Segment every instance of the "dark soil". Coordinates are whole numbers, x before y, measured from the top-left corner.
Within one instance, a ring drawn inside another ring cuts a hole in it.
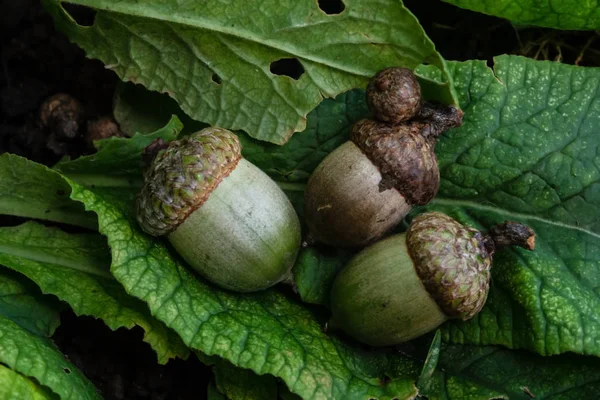
[[[11,152],[51,166],[63,155],[75,157],[90,151],[85,137],[89,123],[112,113],[112,99],[118,78],[99,61],[86,59],[84,52],[55,30],[51,18],[43,11],[38,0],[0,0],[0,153]],[[92,381],[106,399],[205,399],[207,381],[211,378],[210,368],[204,366],[192,355],[188,361],[177,360],[160,367],[150,346],[143,342],[141,329],[111,331],[100,321],[90,318],[77,318],[71,311],[63,313],[62,324],[54,336],[57,345]],[[405,4],[417,17],[444,57],[451,60],[485,59],[492,66],[494,56],[506,53],[523,55],[539,59],[557,60],[566,63],[593,66],[600,65],[600,41],[596,32],[567,32],[535,28],[516,28],[507,21],[463,10],[441,2],[405,0]],[[77,134],[71,138],[56,132],[56,126],[43,126],[39,117],[39,109],[44,100],[58,93],[66,93],[83,105],[82,123],[76,129]],[[335,14],[344,8],[339,2],[320,0],[318,4]],[[80,21],[93,20],[93,15],[80,9],[73,9],[74,16]],[[14,224],[9,217],[0,224]],[[294,71],[278,71],[287,75]]]
[[[165,366],[157,364],[156,356],[148,344],[142,341],[143,335],[141,328],[130,330],[122,328],[113,333],[102,321],[87,317],[76,317],[72,311],[66,311],[61,314],[61,324],[52,338],[61,350],[94,384],[107,400],[141,399],[160,400],[183,400],[192,399],[197,400],[206,398],[206,389],[212,374],[209,367],[205,366],[192,354],[188,360],[172,360]]]

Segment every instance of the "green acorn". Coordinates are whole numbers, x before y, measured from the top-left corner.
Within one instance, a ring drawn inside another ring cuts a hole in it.
[[[142,230],[154,236],[166,236],[175,249],[190,266],[205,278],[226,289],[242,292],[251,292],[267,288],[289,277],[300,246],[301,237],[299,220],[289,200],[277,184],[258,168],[241,156],[241,147],[237,136],[228,130],[217,128],[207,128],[181,140],[173,141],[166,146],[156,143],[148,147],[146,152],[152,160],[144,176],[144,183],[137,199],[137,218]]]
[[[482,309],[488,294],[492,257],[496,249],[511,245],[533,250],[535,243],[535,235],[532,229],[520,223],[508,222],[495,226],[486,234],[462,225],[447,215],[437,212],[429,212],[420,215],[413,220],[406,233],[391,236],[363,250],[354,257],[335,279],[331,293],[332,327],[338,327],[359,341],[374,346],[395,345],[417,337],[434,329],[447,320],[454,318],[469,320]]]

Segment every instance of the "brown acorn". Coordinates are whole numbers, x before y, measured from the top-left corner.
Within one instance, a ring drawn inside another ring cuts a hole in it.
[[[314,171],[309,180],[305,193],[305,216],[312,240],[339,247],[361,247],[373,242],[395,227],[414,206],[427,204],[437,193],[439,185],[439,172],[434,149],[437,138],[445,131],[462,123],[462,111],[454,107],[437,107],[421,101],[419,84],[410,71],[402,68],[391,68],[378,73],[369,84],[366,97],[375,117],[396,123],[367,119],[360,120],[353,127],[350,139],[327,156]]]

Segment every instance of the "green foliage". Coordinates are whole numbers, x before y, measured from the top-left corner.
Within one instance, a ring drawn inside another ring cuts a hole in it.
[[[150,315],[148,308],[144,303],[128,295],[109,272],[110,255],[106,240],[98,234],[69,234],[54,228],[47,228],[32,221],[16,227],[8,227],[0,228],[0,262],[30,278],[46,293],[52,294],[69,304],[77,315],[89,315],[101,319],[113,330],[123,327],[130,329],[137,325],[145,330],[144,340],[150,344],[156,352],[160,363],[166,363],[168,359],[176,357],[185,358],[188,352],[179,337]]]
[[[527,0],[443,0],[460,7],[508,19],[516,23],[530,25],[560,29],[583,30],[595,30],[600,29],[600,8],[596,1],[569,0],[553,1]]]
[[[42,385],[49,388],[64,400],[76,400],[101,399],[95,388],[80,371],[61,354],[50,340],[30,332],[4,316],[0,315],[0,364],[10,368],[21,375],[33,378]]]
[[[16,323],[23,328],[35,334],[42,336],[51,336],[60,324],[59,313],[61,306],[49,296],[43,296],[36,285],[19,274],[2,267],[0,270],[0,314]],[[0,258],[5,254],[0,254]]]
[[[5,399],[36,400],[58,400],[59,397],[46,388],[36,383],[32,380],[0,364],[0,398]]]
[[[442,180],[439,194],[440,198],[470,201],[506,210],[530,215],[596,232],[600,231],[600,174],[596,152],[600,139],[596,129],[600,124],[600,95],[597,90],[600,83],[600,68],[581,68],[544,61],[536,61],[520,57],[501,56],[496,58],[493,72],[482,62],[451,63],[451,67],[462,107],[465,112],[464,126],[441,137],[436,149]]]
[[[219,361],[213,369],[215,377],[215,383],[218,390],[231,400],[277,400],[277,387],[275,379],[269,375],[258,376],[251,371],[238,368],[226,361]]]
[[[351,257],[353,253],[346,250],[306,248],[301,250],[293,270],[293,274],[299,294],[304,302],[316,304],[328,305],[329,301],[329,294],[332,282],[337,274]]]
[[[600,367],[596,358],[569,354],[556,357],[544,357],[526,352],[517,352],[497,347],[485,347],[445,345],[441,350],[438,366],[431,378],[419,385],[420,393],[431,400],[452,400],[507,399],[528,400],[535,398],[558,400],[585,399],[595,398],[600,388]]]
[[[82,373],[63,356],[48,338],[59,325],[59,312],[62,307],[54,298],[42,295],[38,287],[22,275],[0,266],[0,399],[101,399],[93,386]],[[0,246],[3,252],[7,249],[4,242]],[[24,252],[24,248],[16,248],[17,252]],[[5,254],[0,254],[3,264]]]
[[[194,119],[233,130],[242,129],[255,138],[279,144],[285,143],[293,133],[305,130],[306,116],[324,97],[331,97],[353,88],[365,86],[369,77],[382,68],[394,65],[405,66],[413,69],[425,61],[442,69],[446,82],[450,82],[444,61],[415,18],[399,1],[345,1],[345,11],[338,15],[326,15],[313,0],[263,1],[258,8],[255,3],[238,0],[225,5],[217,0],[199,3],[193,0],[170,2],[154,0],[141,3],[131,0],[115,2],[107,0],[73,0],[69,2],[92,7],[98,11],[93,27],[80,27],[66,14],[57,0],[44,0],[43,4],[53,16],[57,26],[86,51],[88,56],[100,59],[124,80],[142,84],[149,89],[167,93]],[[271,73],[271,63],[288,58],[296,59],[305,71],[298,80]],[[442,102],[455,103],[450,84],[446,83],[433,92]]]
[[[75,225],[93,229],[97,229],[97,218],[91,213],[86,213],[82,205],[72,202],[69,197],[71,188],[60,176],[60,174],[51,172],[48,168],[38,164],[33,164],[22,158],[11,156],[4,156],[4,162],[0,171],[0,213],[2,214],[41,219]]]

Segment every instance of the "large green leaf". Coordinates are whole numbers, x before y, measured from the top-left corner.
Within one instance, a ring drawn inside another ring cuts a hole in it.
[[[29,163],[26,159],[8,154],[0,157],[0,214],[4,214],[55,221],[84,227],[97,230],[97,220],[93,213],[86,212],[81,204],[72,201],[69,196],[71,189],[69,185],[61,178],[59,174],[51,171],[43,165]]]
[[[98,11],[93,27],[80,27],[63,10],[58,0],[43,0],[45,7],[54,16],[57,26],[86,51],[88,56],[100,59],[124,80],[142,84],[150,89],[170,94],[193,119],[228,128],[247,131],[252,137],[280,144],[285,143],[294,132],[304,130],[307,114],[325,97],[331,97],[353,88],[364,87],[367,81],[376,71],[388,66],[405,66],[412,69],[425,61],[444,71],[445,81],[450,82],[445,63],[415,18],[398,0],[345,0],[345,10],[338,15],[326,15],[313,0],[262,1],[259,6],[252,2],[237,0],[224,4],[217,0],[206,1],[201,4],[193,0],[149,1],[69,0],[69,2],[94,8]],[[305,71],[298,80],[270,72],[271,63],[288,58],[296,59]],[[445,102],[455,103],[449,82],[429,92]]]
[[[49,337],[53,334],[55,330],[60,324],[60,318],[59,313],[61,306],[51,297],[42,295],[38,287],[26,278],[21,275],[3,267],[0,267],[0,314],[15,322],[22,327],[38,335]],[[2,246],[0,243],[0,250]]]
[[[22,328],[17,324],[4,316],[0,315],[0,363],[25,376],[33,378],[41,384],[49,388],[63,400],[77,400],[98,399],[102,398],[93,386],[82,373],[61,354],[50,340],[32,333]]]
[[[27,400],[56,400],[60,399],[58,396],[47,389],[24,376],[0,364],[0,399],[4,399],[8,400],[12,399]]]
[[[597,358],[574,355],[565,355],[550,357],[544,357],[526,352],[516,352],[497,347],[483,347],[452,345],[442,346],[437,370],[426,379],[419,382],[419,392],[430,400],[480,400],[499,399],[524,400],[539,399],[556,400],[589,399],[597,398],[600,388],[600,365]]]
[[[443,0],[459,7],[483,13],[508,19],[516,23],[560,29],[583,30],[593,30],[600,29],[600,7],[596,0],[562,0],[558,1],[546,0]]]
[[[123,288],[109,273],[110,255],[106,240],[99,234],[69,234],[55,228],[48,228],[33,222],[29,222],[20,226],[0,228],[0,263],[22,273],[39,285],[43,292],[52,294],[69,304],[77,315],[87,315],[102,319],[113,330],[123,327],[130,329],[137,325],[144,329],[144,341],[148,342],[156,352],[160,363],[166,363],[171,357],[187,358],[188,351],[177,335],[151,316],[147,306],[142,302],[128,295]]]
[[[597,129],[600,124],[600,68],[584,68],[543,61],[536,61],[520,57],[497,57],[493,72],[481,61],[451,64],[461,104],[465,112],[464,126],[442,137],[436,149],[442,180],[438,198],[470,201],[563,223],[596,232],[600,232],[600,162],[596,154],[600,141]]]

